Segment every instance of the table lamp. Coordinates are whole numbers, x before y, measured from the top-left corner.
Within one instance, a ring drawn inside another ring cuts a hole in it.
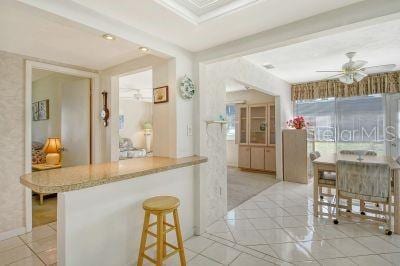
[[[47,164],[56,165],[60,164],[60,160],[61,144],[60,138],[47,138],[46,142],[43,148],[43,150],[46,154],[47,152],[46,158],[46,162]]]
[[[143,124],[144,134],[146,138],[146,151],[149,152],[151,151],[151,140],[152,128],[152,124],[150,122],[146,122]]]

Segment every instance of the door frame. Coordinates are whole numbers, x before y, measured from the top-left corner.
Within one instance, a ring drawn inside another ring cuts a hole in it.
[[[98,150],[100,146],[101,135],[100,134],[100,127],[99,123],[95,123],[97,116],[97,112],[100,102],[98,97],[99,93],[99,75],[96,73],[74,69],[74,68],[59,66],[41,62],[26,60],[25,63],[25,165],[24,169],[26,174],[32,172],[32,156],[31,152],[32,140],[32,70],[37,69],[46,70],[58,73],[81,77],[90,79],[90,117],[91,115],[90,122],[90,161],[95,163],[100,161]],[[25,188],[25,231],[28,232],[32,231],[32,192],[30,188]]]
[[[400,148],[399,145],[399,137],[398,133],[400,128],[398,115],[400,110],[400,96],[399,92],[394,94],[387,94],[385,98],[385,109],[386,113],[385,120],[385,124],[386,128],[390,128],[390,127],[395,129],[395,135],[394,142],[388,140],[387,134],[384,135],[386,140],[386,154],[390,155],[391,157],[398,156],[398,152]]]

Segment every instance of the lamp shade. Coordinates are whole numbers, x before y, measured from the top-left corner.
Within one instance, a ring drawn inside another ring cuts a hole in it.
[[[61,143],[60,138],[48,138],[46,141],[45,146],[44,144],[43,151],[46,153],[59,153],[61,149]]]
[[[152,130],[152,124],[149,122],[145,122],[143,125],[143,129],[148,130]]]

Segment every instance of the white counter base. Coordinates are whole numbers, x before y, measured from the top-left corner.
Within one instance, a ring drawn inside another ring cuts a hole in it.
[[[195,166],[189,166],[149,175],[79,190],[58,193],[57,227],[58,265],[65,266],[94,265],[98,266],[125,265],[136,265],[144,215],[142,203],[145,199],[158,195],[172,195],[180,198],[181,204],[178,210],[180,215],[181,227],[184,239],[188,238],[193,235],[194,229],[198,223],[194,217],[200,217],[199,213],[195,213],[195,206],[199,193],[195,189],[194,170]],[[175,235],[171,233],[167,236],[173,244],[175,241]]]

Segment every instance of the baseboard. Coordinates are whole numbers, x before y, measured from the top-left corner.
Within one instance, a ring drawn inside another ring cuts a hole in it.
[[[12,230],[0,233],[0,241],[13,237],[26,233],[26,229],[25,227],[21,227]]]

